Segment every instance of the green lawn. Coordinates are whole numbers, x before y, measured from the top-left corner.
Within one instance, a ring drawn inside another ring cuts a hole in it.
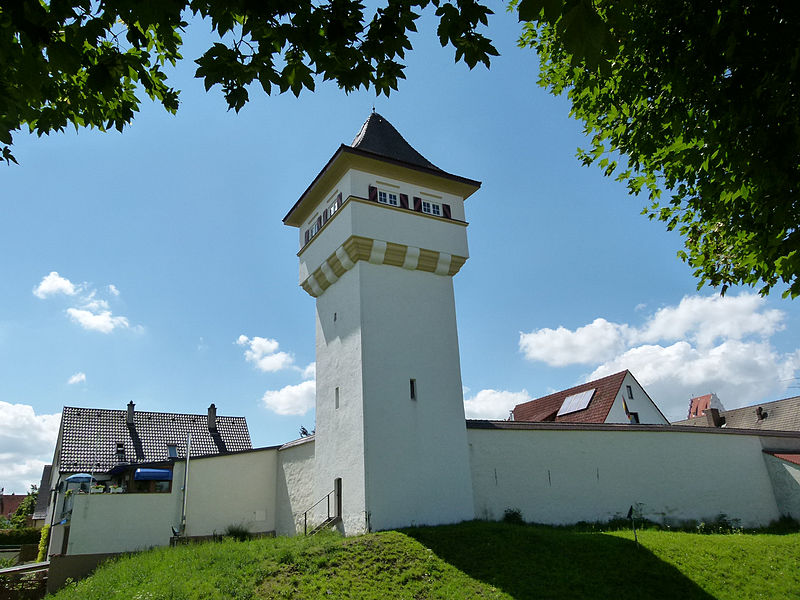
[[[156,550],[121,559],[99,569],[94,576],[55,595],[60,600],[122,599],[325,598],[546,598],[679,599],[702,598],[800,598],[800,534],[776,535],[757,534],[707,535],[653,531],[640,531],[638,548],[629,532],[603,533],[501,523],[474,522],[451,526],[425,527],[346,538],[329,533],[308,538],[263,539],[247,542],[227,541]]]

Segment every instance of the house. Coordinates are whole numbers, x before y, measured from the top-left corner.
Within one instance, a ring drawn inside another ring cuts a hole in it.
[[[620,423],[669,425],[668,421],[630,371],[627,370],[517,405],[511,412],[510,420],[521,421],[574,423]]]
[[[730,410],[725,410],[718,398],[716,403],[704,406],[704,399],[710,397],[717,398],[714,394],[692,399],[688,419],[674,422],[675,425],[709,427],[722,427],[736,429],[771,430],[800,432],[800,396],[793,397]]]
[[[42,528],[46,522],[49,499],[49,488],[52,469],[52,465],[44,465],[42,475],[39,486],[40,493],[37,495],[37,499],[32,516],[33,525],[37,528]]]
[[[710,393],[702,396],[695,397],[690,400],[688,418],[690,419],[705,416],[708,410],[713,409],[720,411],[725,411],[724,407],[718,396],[714,393]]]
[[[24,499],[26,498],[27,494],[3,494],[0,488],[0,516],[6,519],[10,519]]]
[[[498,519],[511,507],[529,521],[558,524],[606,520],[624,515],[633,504],[644,518],[669,522],[713,518],[722,512],[746,526],[764,525],[784,514],[800,515],[800,466],[781,457],[800,454],[799,432],[670,425],[630,372],[625,371],[515,407],[513,421],[465,419],[453,280],[469,258],[465,201],[480,189],[481,182],[442,170],[417,152],[383,116],[371,113],[351,145],[341,144],[283,219],[298,232],[299,287],[314,299],[316,328],[316,433],[278,446],[250,449],[243,421],[237,438],[235,423],[219,417],[158,413],[66,409],[53,466],[52,489],[121,487],[129,493],[73,493],[73,506],[49,550],[81,558],[168,544],[173,537],[205,537],[234,524],[262,534],[294,535],[318,526],[331,526],[348,535],[403,526],[444,524],[477,518]],[[700,477],[685,468],[700,458],[714,465]],[[190,429],[193,442],[189,454],[183,442]]]
[[[245,417],[217,416],[214,403],[204,415],[137,411],[131,401],[125,410],[64,407],[55,449],[52,467],[42,475],[50,477],[40,490],[40,497],[47,498],[48,507],[46,521],[52,525],[50,552],[66,554],[75,509],[80,495],[90,493],[170,493],[175,461],[189,456],[194,458],[224,455],[251,450],[251,443]]]

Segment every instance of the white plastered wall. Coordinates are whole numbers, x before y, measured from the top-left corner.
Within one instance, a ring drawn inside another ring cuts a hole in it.
[[[278,461],[275,486],[276,492],[276,522],[275,527],[277,535],[287,535],[291,536],[303,532],[303,513],[314,501],[314,492],[315,440],[312,438],[299,443],[295,442],[280,449],[278,453]]]
[[[398,526],[451,523],[474,518],[471,484],[469,470],[452,277],[361,262],[357,266],[361,276],[362,335],[367,503],[371,529],[386,529]],[[410,379],[415,379],[417,400],[410,399]]]
[[[148,549],[152,547],[168,545],[171,534],[171,527],[176,527],[180,520],[180,486],[173,483],[172,493],[88,494],[75,494],[67,550],[68,555],[103,553],[128,552]],[[56,552],[59,548],[51,545],[51,552]]]
[[[629,411],[637,413],[641,424],[654,424],[669,425],[668,421],[661,413],[645,391],[629,372],[623,382],[606,419],[604,423],[630,423],[623,407],[623,397]],[[627,386],[631,387],[633,398],[629,398],[627,392]]]
[[[187,493],[186,536],[203,536],[224,533],[228,526],[243,526],[252,533],[275,531],[275,487],[277,463],[277,448],[267,448],[253,451],[189,460],[189,483]],[[181,461],[175,464],[175,473],[182,480],[185,462]],[[177,489],[173,481],[173,490]]]
[[[299,229],[299,244],[301,248],[304,244],[304,233],[315,222],[317,218],[336,198],[340,192],[344,201],[351,196],[359,198],[368,199],[369,189],[371,185],[385,190],[408,195],[410,208],[413,209],[413,197],[419,197],[450,205],[452,220],[465,221],[464,201],[461,197],[425,186],[354,169],[350,169],[335,183]]]
[[[304,510],[333,490],[335,478],[342,478],[342,530],[349,535],[363,533],[366,529],[366,516],[364,482],[364,431],[363,422],[361,301],[361,271],[358,265],[348,271],[316,301],[316,400],[315,473],[314,498]],[[327,500],[319,504],[313,514],[313,522],[318,523],[327,518]],[[337,387],[340,407],[335,406]]]
[[[761,450],[761,442],[757,436],[726,434],[620,430],[612,431],[572,430],[498,430],[468,429],[468,436],[477,518],[499,519],[507,508],[518,508],[526,521],[556,524],[574,523],[580,521],[603,521],[626,514],[631,504],[640,508],[644,517],[657,521],[674,522],[691,519],[710,519],[722,513],[746,526],[765,525],[780,515]]]

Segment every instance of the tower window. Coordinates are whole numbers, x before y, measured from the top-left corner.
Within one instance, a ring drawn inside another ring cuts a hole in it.
[[[399,206],[399,203],[397,194],[393,192],[389,192],[382,190],[378,190],[378,202],[380,203],[387,204],[393,206]]]
[[[416,381],[415,379],[410,379],[410,399],[413,400],[417,400],[417,396]]]
[[[425,200],[422,200],[422,212],[428,214],[436,216],[441,216],[441,205],[437,203]]]

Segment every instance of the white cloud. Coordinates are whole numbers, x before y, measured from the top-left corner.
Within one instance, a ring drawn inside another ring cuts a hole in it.
[[[511,410],[518,404],[526,402],[532,399],[526,390],[518,392],[501,391],[490,389],[485,389],[478,392],[475,396],[464,401],[466,417],[473,419],[486,419],[503,420],[507,419]]]
[[[106,299],[97,297],[97,290],[89,288],[88,284],[75,285],[54,271],[45,276],[33,292],[38,297],[43,299],[59,293],[71,296],[81,293],[78,305],[70,307],[66,311],[70,318],[85,329],[107,333],[119,328],[129,328],[130,324],[127,318],[123,316],[114,316],[111,311],[109,303]],[[109,284],[106,289],[113,297],[118,297],[120,293],[114,284]],[[138,325],[135,330],[142,330]]]
[[[61,417],[60,413],[54,414],[36,414],[32,406],[21,404],[11,404],[0,400],[0,473],[2,473],[2,485],[5,489],[5,493],[26,493],[32,484],[39,485],[43,466],[51,462]]]
[[[315,403],[315,380],[309,380],[296,385],[287,385],[279,390],[269,391],[265,392],[262,400],[267,408],[280,415],[303,415],[313,408]]]
[[[721,339],[741,339],[749,335],[768,337],[782,328],[783,313],[776,309],[762,310],[766,300],[755,294],[742,294],[738,296],[698,296],[684,297],[678,306],[661,308],[633,336],[634,341],[649,342],[663,340],[669,341],[688,338],[701,347],[707,347]]]
[[[572,331],[561,326],[556,329],[545,328],[528,333],[520,333],[519,347],[527,359],[534,361],[541,361],[552,366],[563,366],[571,364],[592,364],[613,356],[624,348],[628,327],[610,322],[602,318],[597,318],[592,323]]]
[[[74,284],[67,279],[62,277],[55,271],[53,271],[42,279],[38,286],[32,292],[39,298],[43,299],[55,294],[64,294],[70,296],[77,294],[78,288]]]
[[[316,364],[317,363],[313,362],[308,365],[302,370],[302,374],[304,379],[315,379],[316,373]]]
[[[86,380],[86,375],[82,372],[78,372],[70,377],[67,383],[70,385],[72,385],[80,383],[84,383]]]
[[[126,317],[118,316],[112,316],[111,312],[106,310],[96,313],[91,310],[72,308],[68,308],[67,312],[74,322],[78,323],[84,329],[97,331],[103,333],[111,333],[114,329],[121,328],[129,328],[129,323]]]
[[[257,336],[250,338],[244,335],[240,335],[236,342],[239,346],[246,346],[245,357],[248,362],[252,362],[259,370],[266,372],[274,372],[293,367],[294,359],[290,354],[282,351],[278,351],[279,344],[276,340]]]
[[[595,319],[593,323],[572,331],[563,328],[537,330],[520,336],[520,349],[526,358],[556,366],[587,364],[595,367],[587,381],[629,368],[669,420],[686,418],[689,398],[714,391],[719,396],[726,408],[735,408],[752,404],[785,392],[787,383],[800,367],[800,350],[785,354],[778,353],[770,344],[770,337],[783,328],[784,312],[765,308],[766,301],[755,294],[744,293],[737,296],[692,296],[683,298],[678,305],[662,307],[649,316],[641,327]]]

